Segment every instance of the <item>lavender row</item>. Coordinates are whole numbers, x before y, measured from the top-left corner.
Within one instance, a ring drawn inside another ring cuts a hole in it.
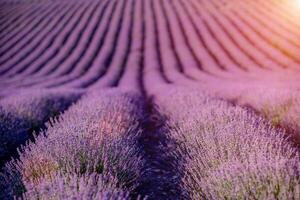
[[[244,8],[238,3],[236,8],[231,8],[227,1],[200,2],[196,1],[176,1],[168,3],[162,1],[154,2],[144,2],[144,8],[137,6],[131,9],[131,0],[117,12],[112,23],[108,25],[112,33],[119,27],[127,27],[131,23],[127,12],[143,9],[148,12],[158,12],[153,16],[158,18],[145,21],[146,29],[154,32],[147,33],[145,43],[153,41],[160,47],[155,49],[161,56],[160,63],[151,64],[151,73],[157,69],[164,79],[178,79],[181,85],[191,81],[186,79],[194,79],[207,82],[214,78],[211,73],[221,78],[229,77],[233,80],[236,73],[244,77],[257,77],[257,72],[270,73],[259,68],[270,69],[275,73],[282,72],[279,68],[290,67],[296,70],[297,64],[288,57],[282,54],[258,33],[252,21],[244,19],[244,14],[235,20],[233,16],[238,7]],[[94,83],[101,86],[109,84],[120,72],[114,68],[122,68],[124,64],[119,61],[128,58],[119,52],[126,47],[117,44],[119,40],[123,43],[131,44],[124,31],[119,35],[111,34],[103,46],[103,52],[99,54],[92,65],[81,68],[73,67],[76,56],[89,55],[80,53],[85,48],[71,47],[75,38],[79,41],[78,46],[83,47],[84,43],[80,38],[82,27],[87,27],[83,21],[76,28],[68,44],[64,46],[64,51],[70,52],[67,57],[62,58],[58,53],[49,57],[45,55],[36,57],[32,60],[29,56],[18,64],[18,68],[5,66],[9,69],[13,69],[10,73],[17,75],[14,80],[8,81],[11,86],[20,80],[24,81],[19,87],[25,83],[27,87],[40,84],[44,87],[55,87],[66,84],[71,87],[87,87]],[[293,46],[293,52],[298,50],[294,41],[295,34],[289,36],[291,44],[281,44],[285,46]],[[148,58],[154,49],[146,43],[144,56]],[[83,4],[85,6],[92,7],[96,5],[97,1]],[[117,20],[123,11],[127,20]],[[263,23],[264,18],[262,17],[256,20],[255,24]],[[88,11],[83,18],[87,19],[89,15],[95,16]],[[223,4],[231,9],[219,9]],[[39,79],[30,80],[31,75],[35,75]],[[277,27],[271,30],[280,35]],[[246,73],[242,70],[248,70],[255,73]],[[63,1],[66,5],[70,6],[69,2]],[[33,29],[29,35],[38,30]],[[268,48],[260,46],[265,43]],[[228,74],[225,70],[235,72]],[[156,34],[152,39],[150,34]],[[48,58],[50,62],[43,62]],[[124,2],[119,2],[120,7]],[[52,47],[48,50],[55,51]],[[38,49],[44,49],[41,45]],[[243,33],[244,29],[249,31]],[[88,32],[93,30],[88,28]],[[248,14],[251,15],[251,9]],[[129,30],[134,27],[130,26]],[[81,71],[88,71],[87,73]]]
[[[16,154],[16,148],[27,141],[28,139],[32,138],[32,132],[35,131],[37,132],[44,127],[44,123],[50,119],[56,117],[73,103],[79,99],[82,93],[81,91],[67,90],[24,90],[24,91],[11,95],[0,100],[0,121],[1,119],[0,128],[0,150],[1,168],[6,160],[11,156]]]
[[[182,161],[181,171],[185,172],[181,182],[183,189],[185,198],[198,199],[297,199],[300,194],[300,182],[299,175],[300,171],[299,160],[299,149],[295,147],[284,135],[283,131],[274,128],[267,122],[249,111],[231,105],[223,101],[214,99],[203,93],[194,90],[169,88],[168,91],[164,90],[156,96],[156,102],[160,111],[168,116],[169,137],[176,141],[177,149],[170,153],[175,155],[177,159]],[[175,166],[180,166],[177,162]]]
[[[30,143],[20,150],[20,158],[7,164],[1,177],[2,185],[6,188],[2,191],[8,198],[16,195],[18,196],[22,195],[28,199],[34,198],[38,197],[42,199],[57,198],[70,198],[74,197],[79,198],[97,199],[101,198],[106,199],[126,199],[136,186],[136,178],[140,176],[140,170],[143,164],[143,160],[140,156],[140,151],[137,145],[137,139],[140,133],[140,126],[139,122],[142,118],[143,102],[140,96],[134,93],[121,92],[113,91],[104,91],[100,94],[89,94],[63,114],[58,121],[53,120],[50,124],[47,125],[48,130],[35,138],[35,143]]]

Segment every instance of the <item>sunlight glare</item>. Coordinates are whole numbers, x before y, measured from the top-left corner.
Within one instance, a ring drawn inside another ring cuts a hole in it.
[[[298,11],[299,9],[300,11],[300,0],[293,0],[292,3],[293,8]]]
[[[290,12],[287,14],[295,18],[296,19],[298,19],[300,16],[300,0],[286,0],[284,1],[280,1],[282,2],[278,5],[282,6],[282,8],[284,8]]]

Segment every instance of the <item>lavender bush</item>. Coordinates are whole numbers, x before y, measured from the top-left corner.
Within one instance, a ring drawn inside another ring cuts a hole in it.
[[[300,140],[299,125],[300,118],[299,117],[299,95],[297,91],[291,90],[281,89],[283,88],[273,89],[261,88],[254,91],[249,89],[243,95],[239,100],[238,103],[242,105],[248,104],[258,111],[266,118],[271,121],[274,126],[284,127],[291,135],[294,141],[299,144]]]
[[[134,189],[135,185],[134,179],[139,176],[139,170],[142,164],[142,160],[139,155],[139,151],[136,142],[139,135],[139,121],[141,118],[142,102],[139,96],[134,93],[117,93],[116,90],[106,92],[102,91],[101,95],[95,94],[91,94],[86,97],[73,106],[63,115],[59,121],[53,123],[52,127],[49,123],[47,133],[38,136],[35,143],[30,143],[21,150],[19,160],[15,160],[7,164],[2,175],[2,185],[6,186],[4,193],[11,196],[18,195],[26,191],[25,196],[29,197],[55,193],[58,190],[63,193],[57,195],[68,196],[68,191],[73,191],[72,186],[73,182],[64,183],[64,179],[70,181],[67,177],[75,175],[74,180],[89,180],[93,174],[98,174],[102,177],[95,184],[102,187],[94,190],[95,185],[91,185],[87,188],[77,188],[77,193],[72,194],[75,196],[90,191],[92,196],[98,199],[105,194],[109,197],[111,192],[107,193],[106,188],[119,191],[130,192]],[[50,185],[55,185],[55,180],[63,183],[66,190],[58,189],[55,187],[47,187]],[[61,178],[57,179],[57,173]],[[126,193],[121,192],[121,196]],[[50,198],[45,195],[45,199]],[[46,193],[47,189],[50,193]]]
[[[28,186],[27,191],[23,196],[24,199],[87,199],[98,199],[111,200],[115,199],[118,200],[129,199],[129,193],[117,188],[117,180],[114,180],[114,177],[99,175],[95,173],[91,174],[84,174],[79,176],[78,174],[60,174],[62,173],[54,175],[52,180],[44,179],[38,185],[34,184]]]
[[[28,140],[33,131],[38,131],[47,120],[56,116],[61,112],[65,110],[81,96],[82,92],[70,90],[43,90],[39,89],[37,90],[25,90],[20,93],[12,95],[1,100],[0,101],[0,160],[3,161],[15,151],[17,146],[24,144],[26,140]]]
[[[264,120],[255,116],[249,111],[231,105],[225,102],[208,97],[198,92],[178,89],[174,89],[161,95],[157,98],[157,103],[162,112],[168,113],[171,137],[177,140],[178,146],[177,157],[185,158],[185,163],[182,170],[186,172],[182,182],[186,192],[186,198],[199,199],[297,199],[300,194],[300,171],[298,150],[286,139],[281,131],[273,128]]]

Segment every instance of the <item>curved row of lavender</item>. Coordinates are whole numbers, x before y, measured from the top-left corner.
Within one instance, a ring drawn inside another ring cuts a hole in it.
[[[140,95],[134,93],[122,92],[113,90],[111,91],[104,91],[100,94],[89,94],[69,109],[57,120],[51,120],[51,124],[47,124],[48,130],[35,138],[35,142],[30,143],[20,149],[20,155],[19,159],[9,162],[5,167],[1,176],[1,185],[6,187],[4,192],[3,190],[1,199],[10,198],[14,196],[22,196],[26,199],[70,199],[74,198],[81,199],[128,199],[130,194],[136,186],[136,180],[140,175],[140,170],[143,164],[139,149],[137,145],[137,140],[141,131],[139,121],[141,121],[143,104]]]
[[[78,91],[70,90],[26,90],[16,94],[12,95],[0,101],[0,130],[1,134],[0,143],[0,167],[2,168],[4,162],[8,160],[9,157],[16,154],[16,148],[30,139],[34,139],[32,135],[34,131],[37,132],[44,128],[44,123],[48,121],[49,119],[57,117],[62,111],[66,110],[69,106],[80,98],[82,92]]]
[[[297,199],[300,193],[299,166],[299,151],[284,135],[282,131],[273,128],[264,120],[247,111],[211,97],[198,91],[183,87],[167,87],[156,92],[154,97],[157,110],[166,117],[167,121],[161,129],[168,138],[173,151],[169,152],[161,152],[161,156],[166,153],[177,159],[172,161],[178,171],[175,177],[169,179],[174,184],[178,184],[181,189],[180,198],[204,199],[234,199],[238,198],[273,199]],[[139,180],[143,175],[143,167],[142,150],[138,143],[139,138],[145,129],[140,126],[144,118],[144,100],[138,93],[130,92],[124,92],[117,89],[104,91],[100,94],[96,93],[88,94],[75,104],[58,119],[53,119],[48,125],[48,130],[35,138],[35,142],[29,143],[19,151],[20,158],[7,163],[1,175],[2,194],[4,199],[22,195],[26,199],[47,199],[51,198],[66,199],[74,198],[81,199],[128,199],[139,185]]]
[[[181,183],[183,188],[185,199],[289,199],[298,199],[300,194],[300,164],[299,149],[295,147],[293,143],[285,137],[283,131],[274,128],[267,121],[254,115],[254,113],[234,106],[218,99],[212,98],[201,92],[184,88],[170,88],[157,96],[156,102],[159,110],[168,116],[169,137],[176,141],[177,149],[170,153],[183,162],[180,169],[184,174]],[[173,163],[178,166],[177,162]]]

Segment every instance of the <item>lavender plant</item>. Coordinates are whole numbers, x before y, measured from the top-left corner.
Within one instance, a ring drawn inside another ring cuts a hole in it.
[[[0,160],[3,161],[7,159],[7,157],[13,155],[13,153],[20,144],[24,144],[30,137],[33,131],[38,131],[42,128],[44,123],[51,118],[56,117],[61,112],[67,109],[69,106],[80,98],[82,92],[70,90],[46,90],[39,89],[37,90],[25,90],[18,94],[15,94],[5,98],[0,101]],[[4,165],[0,162],[0,166]]]
[[[2,184],[7,185],[5,194],[15,195],[20,196],[24,191],[27,196],[35,195],[50,198],[47,194],[52,194],[57,191],[62,191],[57,195],[68,196],[70,191],[74,191],[74,194],[79,196],[88,191],[92,194],[88,194],[98,200],[104,193],[108,197],[116,193],[107,192],[106,187],[113,191],[125,191],[120,193],[122,198],[126,192],[131,192],[135,186],[135,180],[139,175],[141,166],[143,162],[139,155],[139,150],[136,142],[139,135],[139,124],[142,114],[143,101],[136,93],[118,93],[116,89],[98,94],[91,94],[86,97],[73,106],[63,115],[59,121],[54,122],[52,127],[49,123],[47,132],[36,137],[36,142],[29,144],[20,150],[20,160],[15,160],[7,164],[2,175]],[[87,185],[87,188],[76,187],[77,189],[72,188],[75,183],[69,182],[65,183],[64,180],[68,181],[73,179],[67,177],[71,176],[75,176],[74,181],[84,180],[88,180],[97,173],[101,178],[93,185]],[[63,183],[64,190],[53,187],[47,187],[50,185],[55,185],[55,180]],[[94,190],[95,185],[102,187]],[[58,173],[60,178],[57,179]],[[46,193],[47,189],[50,193]]]
[[[55,174],[52,180],[43,179],[38,185],[33,184],[27,187],[27,192],[23,196],[24,199],[87,199],[98,199],[111,200],[116,199],[118,200],[129,199],[129,193],[120,189],[116,189],[117,187],[117,180],[114,180],[114,177],[100,175],[96,173],[90,174],[84,174],[79,176],[78,174],[63,174]]]
[[[272,124],[276,126],[283,127],[288,130],[288,133],[291,134],[292,138],[299,144],[300,141],[299,124],[300,119],[298,114],[299,112],[299,94],[293,90],[280,89],[266,89],[262,88],[254,91],[252,90],[247,90],[238,103],[242,105],[246,104],[250,105],[255,109],[263,114],[263,116],[270,120]]]
[[[225,102],[211,98],[201,93],[189,90],[174,89],[161,95],[157,98],[157,103],[162,112],[168,113],[170,130],[171,137],[177,139],[178,149],[175,153],[177,157],[184,158],[185,163],[181,170],[186,172],[182,181],[186,198],[199,199],[297,199],[300,194],[300,175],[298,148],[297,150],[284,135],[283,131],[272,128],[270,124],[261,118],[255,116],[250,111],[235,107]]]

